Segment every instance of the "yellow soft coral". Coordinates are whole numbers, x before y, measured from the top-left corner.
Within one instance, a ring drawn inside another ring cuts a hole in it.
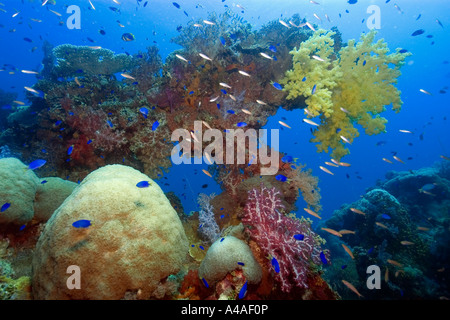
[[[376,32],[372,31],[362,35],[359,42],[352,40],[336,54],[334,47],[334,40],[335,32],[328,32],[324,30],[318,30],[310,39],[302,43],[299,49],[295,49],[290,52],[293,56],[293,69],[286,72],[286,76],[281,82],[288,93],[287,99],[294,99],[299,96],[303,96],[307,105],[305,111],[309,118],[320,116],[321,124],[314,132],[315,137],[311,142],[318,142],[318,152],[333,150],[331,156],[338,160],[350,152],[344,145],[346,139],[351,143],[360,133],[354,126],[355,122],[363,127],[368,135],[377,134],[384,131],[387,120],[379,116],[386,106],[392,104],[393,111],[400,112],[401,105],[400,92],[395,86],[400,73],[399,69],[404,63],[405,58],[411,53],[390,53],[386,43],[381,39],[373,43]]]

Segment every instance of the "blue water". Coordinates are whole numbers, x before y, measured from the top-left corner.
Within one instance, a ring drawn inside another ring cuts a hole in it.
[[[396,114],[388,109],[383,115],[389,120],[386,133],[374,136],[360,135],[350,147],[351,154],[342,160],[353,165],[348,168],[336,168],[334,177],[318,169],[325,161],[331,161],[328,154],[316,152],[316,147],[309,141],[311,137],[310,127],[302,122],[303,110],[289,112],[282,109],[268,122],[266,128],[281,128],[278,122],[283,116],[293,129],[282,128],[280,136],[280,150],[298,158],[300,162],[306,164],[320,180],[319,184],[322,196],[323,217],[329,216],[344,203],[357,200],[368,187],[372,186],[390,170],[410,170],[432,165],[441,155],[450,155],[450,133],[449,129],[450,104],[449,93],[442,94],[438,91],[450,85],[449,42],[448,30],[450,26],[450,1],[423,1],[399,0],[388,2],[384,1],[369,1],[381,8],[381,26],[376,39],[384,38],[392,51],[399,47],[407,49],[414,54],[407,59],[397,86],[402,93],[401,97],[404,103],[401,112]],[[257,28],[272,20],[292,16],[295,12],[326,29],[337,26],[345,42],[369,30],[366,25],[368,1],[360,1],[352,6],[345,1],[318,0],[320,6],[305,0],[282,0],[278,1],[246,0],[239,1],[244,11],[235,6],[236,2],[225,0],[192,1],[178,0],[180,8],[176,8],[171,1],[149,0],[147,6],[143,7],[145,1],[134,1],[120,0],[121,4],[117,5],[111,0],[91,0],[96,9],[92,9],[87,0],[56,1],[56,5],[41,6],[41,1],[14,0],[3,0],[5,12],[0,12],[0,22],[1,64],[7,64],[5,71],[0,72],[0,88],[6,91],[19,93],[18,100],[26,101],[23,86],[31,86],[37,82],[35,76],[20,73],[8,74],[12,67],[29,70],[40,70],[43,53],[41,49],[43,41],[47,40],[55,46],[66,43],[104,47],[119,53],[127,52],[133,54],[153,44],[157,45],[163,58],[180,46],[170,42],[171,38],[178,35],[177,26],[185,26],[192,19],[207,18],[208,12],[224,13],[227,6]],[[207,165],[186,165],[173,167],[167,176],[169,185],[160,184],[165,191],[174,191],[181,197],[186,212],[197,210],[196,199],[198,192],[220,192],[220,187],[205,175],[198,174]],[[71,15],[65,12],[68,5],[78,5],[81,9],[81,30],[69,30],[66,26],[66,20]],[[392,152],[405,161],[405,165],[396,161],[392,164],[381,161],[383,157],[392,158]],[[135,35],[136,41],[122,42],[121,37],[125,31]],[[416,29],[425,29],[425,34],[415,37],[410,36]],[[108,7],[120,7],[120,13],[112,11]],[[400,133],[399,129],[410,130],[413,134]],[[418,89],[426,89],[432,96],[422,93]],[[322,22],[313,17],[314,12],[321,17]],[[179,183],[180,177],[185,177],[187,183]],[[375,146],[380,141],[387,141],[383,146]],[[20,12],[16,17],[12,17],[16,10]],[[326,21],[325,14],[330,17],[331,22]],[[98,33],[101,29],[105,31],[105,35]],[[37,18],[43,22],[31,21]],[[438,18],[444,28],[437,23]],[[118,21],[126,27],[121,28]],[[24,41],[28,37],[32,42]],[[300,199],[299,208],[303,206]]]

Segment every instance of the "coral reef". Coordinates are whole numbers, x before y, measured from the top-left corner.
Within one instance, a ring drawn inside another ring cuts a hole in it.
[[[299,49],[292,50],[293,60],[293,69],[286,72],[286,76],[281,82],[288,93],[287,99],[294,99],[300,96],[306,97],[306,105],[305,112],[308,118],[320,117],[321,124],[313,133],[315,137],[311,142],[317,142],[318,152],[327,152],[332,149],[331,157],[338,160],[350,152],[344,144],[351,143],[360,134],[354,126],[355,122],[363,127],[368,135],[377,134],[384,131],[387,120],[378,115],[384,111],[386,106],[391,105],[394,111],[399,112],[402,104],[400,97],[400,92],[394,85],[401,74],[399,70],[410,53],[400,53],[399,49],[394,53],[389,54],[389,50],[386,43],[381,39],[374,43],[376,30],[362,35],[359,42],[352,40],[338,51],[335,51],[335,32],[320,29],[316,31],[312,37],[300,44]]]
[[[39,239],[33,258],[33,295],[35,299],[122,299],[127,292],[138,292],[138,299],[148,299],[164,279],[180,270],[187,256],[188,243],[180,220],[159,186],[145,175],[129,167],[120,165],[112,165],[103,167],[89,174],[62,205],[58,208],[47,223]],[[67,267],[75,264],[80,268],[82,290],[69,290],[66,285]],[[91,225],[87,228],[77,228],[72,224],[81,219],[88,219]],[[145,188],[140,188],[135,185],[141,181],[148,181],[150,185]]]
[[[386,175],[387,180],[378,182],[377,186],[368,190],[361,199],[351,204],[342,206],[340,210],[335,211],[332,217],[319,225],[342,232],[342,237],[337,237],[322,231],[320,233],[326,240],[333,257],[333,265],[326,269],[325,277],[345,299],[355,299],[356,295],[342,285],[341,279],[351,279],[352,283],[366,299],[438,299],[449,295],[448,283],[444,280],[448,275],[449,262],[447,249],[450,244],[450,239],[448,235],[449,217],[449,198],[450,176],[448,172],[449,163],[442,163],[430,168],[424,168],[411,172],[391,172]],[[369,290],[366,286],[366,268],[370,265],[378,265],[385,277],[380,290]],[[354,260],[343,250],[343,243],[353,252]],[[354,212],[354,208],[360,210],[363,214]]]
[[[200,194],[198,198],[198,202],[201,208],[199,212],[199,224],[198,231],[202,239],[209,244],[214,243],[219,237],[221,233],[218,225],[215,219],[213,208],[211,204],[211,200],[215,197],[215,194],[208,195],[204,194]]]

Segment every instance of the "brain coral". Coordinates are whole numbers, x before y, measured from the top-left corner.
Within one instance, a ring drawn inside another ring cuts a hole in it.
[[[137,298],[150,298],[161,280],[179,271],[187,255],[188,243],[180,220],[159,186],[145,175],[130,167],[119,165],[108,165],[89,174],[49,219],[38,241],[33,259],[33,294],[35,299],[120,299],[127,295],[136,293]],[[79,266],[81,273],[81,288],[69,290],[66,285],[69,275],[66,269],[72,265]],[[87,228],[76,228],[72,225],[76,220],[91,220],[91,225]],[[150,182],[150,187],[140,188],[136,185],[143,180]]]
[[[41,182],[38,186],[34,204],[34,217],[39,221],[47,221],[58,207],[63,203],[66,198],[70,195],[77,185],[76,183],[56,177],[42,178]]]
[[[11,223],[19,225],[26,223],[32,219],[34,214],[33,204],[39,180],[33,171],[27,169],[27,166],[19,160],[15,158],[4,158],[0,160],[0,206],[2,206],[6,203],[10,203],[10,207],[2,212],[0,214],[0,224],[6,224]]]
[[[236,269],[242,269],[245,276],[249,283],[257,283],[261,280],[262,274],[262,269],[255,259],[250,248],[244,241],[232,236],[229,236],[218,239],[209,249],[199,268],[199,277],[204,279],[210,284],[223,279],[228,272],[232,272]],[[244,264],[242,265],[237,263],[239,262]]]

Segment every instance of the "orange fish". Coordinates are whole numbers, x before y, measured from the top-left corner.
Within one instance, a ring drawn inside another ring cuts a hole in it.
[[[385,277],[384,278],[385,282],[388,282],[389,280],[389,270],[390,269],[386,268]]]
[[[355,231],[348,230],[344,229],[340,230],[339,233],[343,235],[346,234],[355,234]]]
[[[365,213],[360,210],[354,208],[350,208],[350,210],[358,214],[365,215]]]
[[[400,273],[401,271],[404,275],[404,270],[397,270],[395,274],[395,278],[396,276],[397,278]]]
[[[342,280],[342,283],[346,286],[352,291],[358,295],[358,297],[363,297],[358,291],[352,284],[345,280]]]
[[[212,175],[206,170],[204,169],[202,170],[203,172],[204,173],[208,176],[212,178]]]
[[[414,243],[409,241],[401,241],[400,243],[403,245],[414,245]]]
[[[325,164],[331,166],[335,167],[339,167],[339,166],[333,163],[329,162],[325,162]]]
[[[388,163],[393,164],[393,162],[388,159],[384,158],[382,158],[382,160]]]
[[[387,229],[389,228],[385,225],[379,222],[375,222],[376,225],[383,228]]]
[[[339,162],[339,164],[340,166],[349,167],[351,166],[351,164],[343,162]]]
[[[404,164],[405,162],[396,156],[393,156],[394,159]]]
[[[394,260],[388,259],[387,258],[387,262],[393,265],[399,267],[403,267],[401,266],[403,265],[398,262]]]
[[[339,237],[342,237],[342,233],[341,235],[338,231],[332,229],[326,228],[320,228],[323,230],[329,232],[329,233]]]
[[[446,156],[442,155],[440,155],[441,158],[446,160],[450,161],[450,158]]]
[[[322,218],[318,215],[318,214],[311,210],[307,208],[304,208],[305,211],[311,215],[316,217],[320,219]]]
[[[431,229],[426,227],[419,227],[421,226],[417,227],[417,230],[425,231],[429,231]]]
[[[345,251],[349,254],[352,259],[354,259],[354,256],[352,252],[345,244],[341,244]]]

